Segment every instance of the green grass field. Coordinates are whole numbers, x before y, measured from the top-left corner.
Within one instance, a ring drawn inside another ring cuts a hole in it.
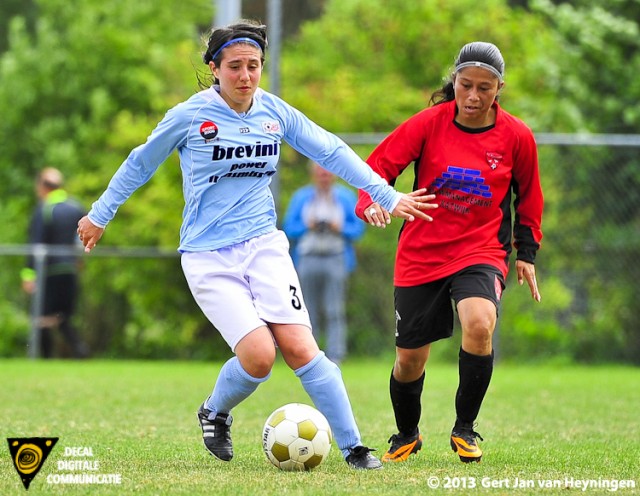
[[[453,400],[457,383],[457,366],[431,363],[427,373],[421,428],[426,442],[421,452],[403,464],[388,465],[376,473],[349,470],[335,444],[327,461],[313,472],[283,473],[270,464],[260,449],[263,422],[276,407],[292,401],[310,403],[294,375],[279,361],[270,380],[234,411],[233,433],[235,456],[231,463],[216,462],[203,448],[194,412],[212,388],[220,364],[175,362],[57,361],[1,360],[0,419],[2,437],[59,437],[58,443],[31,484],[29,494],[259,495],[426,494],[583,494],[578,480],[588,480],[601,485],[583,492],[589,494],[610,494],[603,484],[632,480],[636,489],[619,488],[618,494],[640,494],[640,369],[618,366],[519,366],[498,364],[476,429],[483,435],[484,460],[479,464],[463,465],[449,448],[448,436],[454,419]],[[386,389],[392,359],[354,359],[345,363],[342,370],[364,441],[382,454],[395,427]],[[99,474],[121,474],[121,485],[54,484],[65,474],[87,474],[90,470],[62,470],[58,464],[66,460],[98,462]],[[0,454],[0,495],[26,493],[11,460],[7,441],[3,439]],[[64,456],[69,447],[90,447],[94,457]],[[521,485],[534,484],[534,488],[516,488],[516,477]],[[563,486],[555,488],[539,488],[540,484]]]

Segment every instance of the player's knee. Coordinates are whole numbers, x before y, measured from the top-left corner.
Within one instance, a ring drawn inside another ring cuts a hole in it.
[[[272,350],[267,348],[263,350],[256,350],[250,354],[245,354],[242,358],[239,357],[243,368],[251,376],[259,379],[267,376],[271,371],[275,362],[276,354],[274,349]]]
[[[408,382],[416,380],[423,374],[428,354],[429,353],[418,353],[413,350],[402,350],[404,351],[397,354],[394,370],[394,377],[401,382]]]
[[[484,355],[490,353],[492,346],[492,337],[495,326],[495,320],[489,316],[480,316],[466,322],[462,329],[462,348],[467,352],[478,355]]]
[[[272,369],[274,364],[274,360],[262,359],[264,360],[257,360],[251,364],[250,369],[246,371],[253,377],[260,379],[266,377],[270,373]]]
[[[303,343],[300,343],[295,345],[287,347],[286,352],[283,348],[282,353],[286,363],[294,370],[307,364],[318,354],[319,350],[316,346],[310,346]]]
[[[479,342],[486,341],[490,341],[496,322],[496,320],[494,316],[486,314],[477,314],[465,322],[462,328],[463,335],[465,335],[468,339]]]

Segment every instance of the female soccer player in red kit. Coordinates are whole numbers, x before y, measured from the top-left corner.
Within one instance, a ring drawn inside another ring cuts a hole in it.
[[[428,194],[434,194],[437,208],[427,211],[433,220],[405,223],[400,233],[395,265],[396,358],[390,380],[390,394],[398,431],[388,440],[391,444],[382,461],[403,461],[422,447],[422,438],[418,427],[426,365],[432,342],[451,336],[453,331],[453,299],[461,323],[462,341],[459,353],[459,384],[455,399],[456,417],[450,440],[451,446],[463,462],[480,461],[482,455],[474,425],[492,376],[493,364],[492,334],[497,321],[499,304],[504,287],[512,244],[517,249],[516,265],[518,284],[527,282],[534,300],[540,301],[534,266],[536,253],[540,246],[543,199],[540,183],[536,145],[532,132],[524,123],[501,108],[497,100],[504,83],[504,60],[497,46],[483,41],[466,44],[459,52],[451,78],[430,98],[433,105],[410,118],[393,131],[372,153],[366,162],[391,184],[409,164],[415,163],[415,189],[426,188]],[[379,225],[389,221],[390,215],[361,190],[356,213],[371,224]],[[511,215],[512,193],[515,215]]]

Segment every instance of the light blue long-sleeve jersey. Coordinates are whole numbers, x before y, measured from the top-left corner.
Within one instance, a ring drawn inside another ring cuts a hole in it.
[[[354,187],[365,191],[386,210],[393,211],[402,196],[385,182],[339,138],[318,126],[297,110],[276,96],[260,89],[256,91],[251,109],[243,116],[232,110],[219,94],[216,86],[198,93],[169,111],[144,143],[133,150],[114,175],[106,190],[94,204],[88,215],[93,224],[104,227],[113,219],[117,210],[135,191],[149,180],[158,168],[174,150],[178,150],[183,180],[184,207],[179,250],[183,252],[209,251],[232,245],[276,230],[276,207],[269,185],[276,171],[283,140],[299,152],[345,180]]]

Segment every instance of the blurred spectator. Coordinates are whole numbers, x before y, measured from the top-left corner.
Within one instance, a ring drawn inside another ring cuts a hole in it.
[[[23,290],[31,295],[35,294],[39,279],[43,277],[44,282],[41,314],[38,321],[40,340],[40,349],[42,357],[51,359],[54,355],[55,345],[54,331],[59,330],[75,358],[84,358],[88,356],[88,348],[80,338],[72,323],[78,292],[78,259],[73,253],[46,255],[43,274],[36,273],[35,257],[30,256],[25,267],[21,273]],[[35,187],[38,203],[31,220],[29,231],[29,243],[72,248],[79,243],[76,231],[79,219],[85,214],[85,210],[62,189],[64,179],[62,173],[54,168],[45,168],[38,175]]]
[[[301,188],[294,193],[285,216],[283,228],[293,244],[293,259],[297,267],[314,334],[318,340],[321,328],[325,330],[326,340],[325,347],[328,358],[337,363],[341,362],[347,354],[347,331],[345,305],[347,278],[356,266],[355,250],[352,243],[362,236],[365,224],[355,215],[356,194],[345,186],[335,183],[335,176],[315,163],[310,163],[312,183]]]

